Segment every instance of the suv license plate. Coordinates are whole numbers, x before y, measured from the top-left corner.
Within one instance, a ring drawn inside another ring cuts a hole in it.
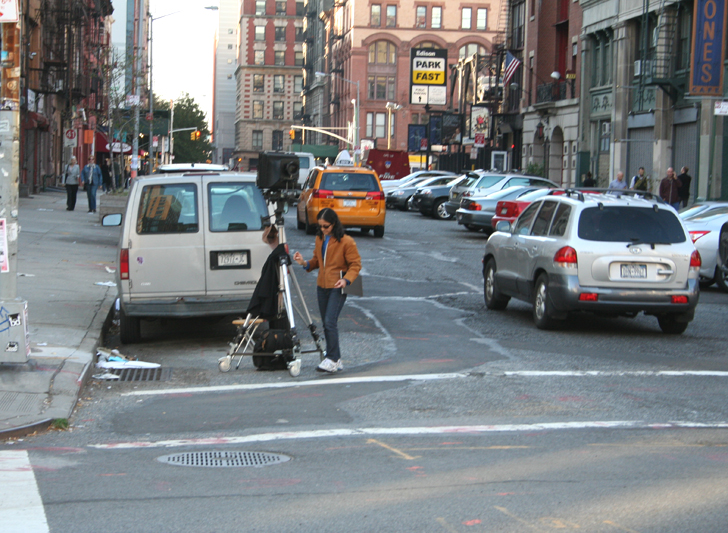
[[[644,264],[621,264],[621,277],[629,279],[647,279],[646,265]]]
[[[357,203],[357,200],[345,200],[347,199],[343,200],[343,207],[356,207]]]

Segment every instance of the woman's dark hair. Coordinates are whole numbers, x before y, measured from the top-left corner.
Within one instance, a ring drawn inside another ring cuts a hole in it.
[[[317,221],[322,220],[332,225],[331,235],[339,242],[344,235],[345,231],[336,212],[330,208],[322,208],[317,215]],[[317,230],[317,235],[323,238],[323,234],[319,226]]]

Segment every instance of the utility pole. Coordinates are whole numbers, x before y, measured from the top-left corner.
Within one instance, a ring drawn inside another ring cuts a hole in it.
[[[142,11],[144,0],[135,0],[135,8],[137,32],[137,43],[134,49],[134,74],[133,78],[134,84],[134,132],[131,167],[131,178],[134,179],[138,176],[139,162],[140,104],[141,89],[140,85],[142,65],[143,35],[143,23],[144,19]]]
[[[21,51],[21,14],[22,2],[17,2],[18,13],[9,13],[14,3],[9,3],[1,15],[2,62],[0,66],[0,284],[0,363],[26,363],[29,355],[29,334],[27,318],[27,302],[17,296],[17,261],[19,224],[18,219],[20,163],[19,157],[20,139],[20,111]]]

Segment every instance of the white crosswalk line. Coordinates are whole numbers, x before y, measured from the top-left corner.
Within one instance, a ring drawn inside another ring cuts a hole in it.
[[[48,533],[49,529],[43,505],[27,451],[14,451],[0,451],[0,529],[4,533]]]

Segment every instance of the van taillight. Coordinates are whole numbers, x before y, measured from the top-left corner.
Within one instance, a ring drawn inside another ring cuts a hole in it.
[[[320,189],[315,189],[313,193],[313,198],[318,199],[333,199],[334,197],[333,191]]]
[[[699,270],[701,266],[702,262],[701,257],[698,251],[694,250],[691,255],[690,260],[690,268]]]
[[[384,200],[384,193],[381,191],[372,191],[367,193],[365,199],[368,200]]]
[[[565,267],[577,267],[577,254],[575,249],[569,246],[565,246],[567,247],[563,247],[557,251],[554,257],[554,261],[558,266]]]
[[[129,279],[129,249],[121,249],[120,252],[119,264],[120,272],[120,279],[125,280]]]

